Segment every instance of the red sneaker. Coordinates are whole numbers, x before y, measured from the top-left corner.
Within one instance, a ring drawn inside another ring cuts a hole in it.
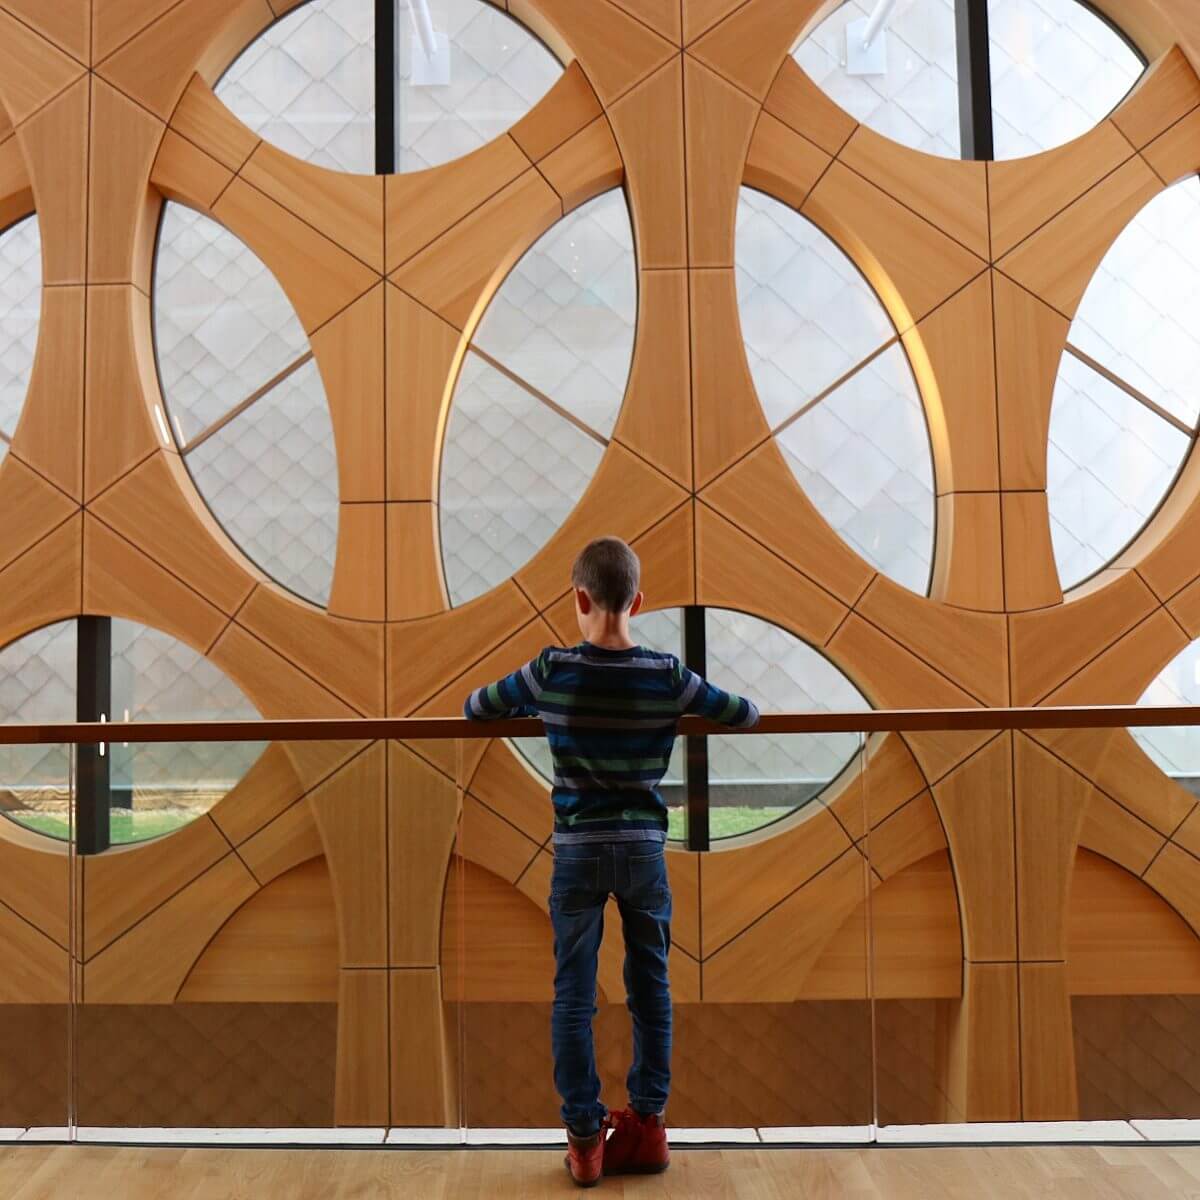
[[[662,1114],[643,1116],[630,1109],[611,1114],[609,1121],[611,1131],[604,1150],[604,1174],[650,1174],[664,1172],[669,1167],[670,1153]]]
[[[598,1183],[603,1173],[603,1162],[605,1143],[602,1130],[591,1136],[584,1138],[578,1137],[568,1129],[568,1152],[565,1159],[565,1164],[575,1183],[581,1187],[592,1187]]]

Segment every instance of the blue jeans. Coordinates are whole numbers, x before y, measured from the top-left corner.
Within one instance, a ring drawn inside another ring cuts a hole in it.
[[[605,904],[611,892],[616,898],[621,916],[626,950],[624,980],[633,1026],[633,1062],[626,1081],[631,1105],[641,1113],[659,1113],[665,1108],[669,1090],[672,1029],[672,1012],[668,978],[671,898],[662,843],[650,841],[592,843],[556,846],[549,907],[555,940],[556,971],[552,1023],[555,1086],[562,1100],[562,1118],[578,1135],[587,1136],[599,1129],[607,1111],[600,1101],[601,1086],[595,1063],[592,1022],[596,1007],[598,954],[603,934]]]

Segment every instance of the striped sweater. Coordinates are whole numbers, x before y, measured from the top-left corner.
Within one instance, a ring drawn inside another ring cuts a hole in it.
[[[668,766],[679,717],[689,712],[734,728],[755,725],[759,715],[754,703],[714,687],[670,655],[639,647],[626,650],[605,649],[585,642],[568,649],[551,647],[510,675],[469,695],[464,707],[466,717],[478,720],[537,715],[543,720],[554,763],[553,799],[556,842],[666,840],[667,810],[658,788]]]

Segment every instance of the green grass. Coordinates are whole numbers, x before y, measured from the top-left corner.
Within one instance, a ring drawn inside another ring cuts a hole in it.
[[[116,810],[111,813],[110,834],[112,845],[126,844],[159,836],[172,832],[194,819],[195,815],[184,810],[173,812]],[[55,813],[27,812],[17,810],[6,813],[10,818],[29,829],[64,841],[69,839],[69,826],[66,818]]]
[[[747,833],[760,828],[795,810],[786,807],[720,806],[710,808],[710,839],[715,840]],[[670,809],[668,835],[670,839],[680,841],[685,838],[686,826],[686,812],[681,808]]]

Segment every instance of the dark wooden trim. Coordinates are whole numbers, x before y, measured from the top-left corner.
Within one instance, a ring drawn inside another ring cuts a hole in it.
[[[0,724],[0,745],[68,744],[85,745],[116,740],[135,744],[168,742],[273,741],[464,739],[541,736],[542,722],[529,718],[475,723],[462,718],[362,718],[248,721],[21,724]],[[1099,706],[1077,707],[881,710],[845,713],[797,713],[764,715],[756,728],[732,730],[695,717],[683,717],[679,727],[680,736],[780,734],[1033,730],[1176,726],[1200,726],[1200,706]]]
[[[710,783],[710,769],[707,737],[691,735],[685,738],[685,789],[687,813],[686,818],[685,842],[687,850],[704,852],[710,849],[709,789]],[[706,609],[701,606],[688,606],[683,609],[683,654],[685,665],[702,678],[707,677]]]
[[[991,82],[989,26],[987,0],[956,0],[956,28],[961,154],[965,160],[992,160],[994,156],[994,136]]]

